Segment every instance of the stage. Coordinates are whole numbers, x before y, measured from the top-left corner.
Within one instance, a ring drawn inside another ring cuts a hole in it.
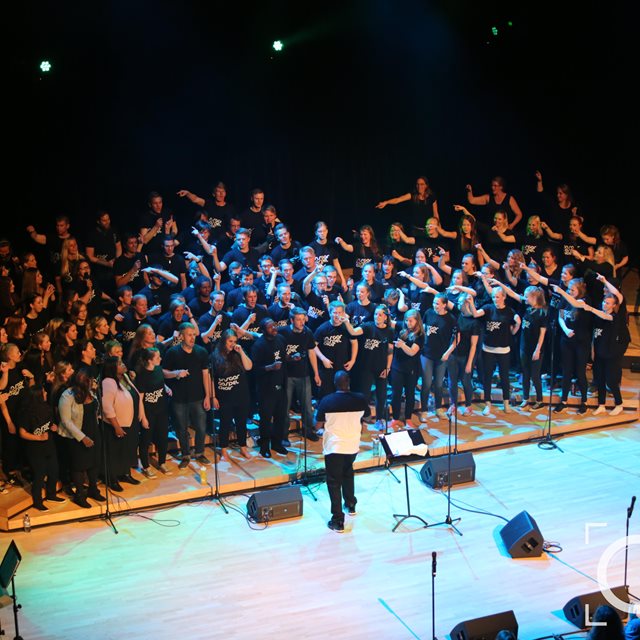
[[[561,438],[562,451],[544,451],[532,443],[478,452],[476,482],[452,487],[452,517],[460,517],[461,538],[445,526],[421,529],[417,520],[408,520],[393,534],[394,514],[405,511],[405,489],[385,469],[355,475],[359,514],[348,518],[344,535],[328,530],[329,502],[324,485],[311,485],[319,501],[314,502],[305,488],[303,517],[250,527],[238,510],[245,511],[246,495],[227,496],[228,514],[214,501],[209,500],[115,518],[118,535],[102,520],[33,529],[31,533],[16,532],[2,537],[7,544],[13,536],[24,557],[16,578],[22,635],[30,640],[104,639],[131,636],[142,638],[290,638],[431,638],[431,552],[438,552],[436,587],[436,635],[442,639],[461,620],[514,609],[523,640],[577,630],[563,618],[561,608],[571,597],[596,590],[597,563],[605,550],[624,535],[625,513],[631,496],[640,489],[640,431],[636,424],[605,427]],[[536,519],[545,540],[558,542],[563,552],[517,561],[508,557],[497,533],[505,521],[489,515],[464,511],[460,507],[510,518],[525,509]],[[408,472],[413,511],[431,523],[443,521],[447,508],[446,495],[423,484],[417,474],[422,463],[416,462]],[[629,548],[631,593],[640,592],[640,550],[633,543]],[[609,579],[613,585],[622,584],[622,553],[611,560]],[[245,469],[233,464],[239,483],[250,470],[257,479],[262,465],[253,460]],[[9,608],[0,610],[0,618],[9,638],[13,628]],[[195,472],[180,476],[184,485],[196,486]],[[630,533],[638,535],[638,516],[635,512]]]
[[[261,457],[257,448],[252,448],[250,460],[243,459],[237,450],[230,449],[232,463],[221,461],[219,465],[219,494],[249,493],[268,487],[283,485],[302,477],[323,479],[323,460],[320,443],[308,442],[306,476],[304,470],[304,442],[295,431],[300,418],[292,414],[290,439],[292,444],[288,456],[275,455],[268,460]],[[517,445],[537,440],[545,435],[548,415],[547,406],[536,411],[515,409],[509,414],[503,413],[501,404],[494,404],[491,415],[486,417],[480,414],[481,404],[475,404],[474,416],[460,416],[458,420],[458,451],[478,451],[489,448]],[[124,493],[111,492],[111,510],[117,513],[157,507],[206,498],[213,493],[215,485],[213,465],[207,467],[207,484],[201,483],[198,464],[194,461],[184,470],[178,469],[178,459],[169,458],[167,465],[172,474],[164,476],[157,471],[157,478],[147,479],[135,473],[142,483],[137,486],[124,484]],[[49,511],[43,512],[31,508],[31,497],[27,489],[14,488],[8,494],[0,495],[0,531],[22,530],[24,514],[29,513],[32,527],[36,527],[98,517],[104,512],[104,505],[90,499],[92,509],[82,509],[70,501],[63,504],[48,503]],[[568,409],[560,415],[552,414],[552,437],[579,432],[604,429],[633,422],[639,419],[637,384],[639,376],[625,372],[623,387],[624,412],[618,416],[598,415],[579,416],[576,412],[578,398],[570,396]],[[421,423],[414,414],[413,428],[420,428],[431,457],[446,455],[448,446],[448,420],[431,417]],[[367,425],[362,435],[362,449],[354,465],[360,471],[378,469],[385,464],[386,458],[374,455],[371,438],[381,433],[372,425]],[[500,392],[494,390],[494,400],[501,403]],[[594,398],[590,396],[589,409],[595,409]],[[213,460],[213,450],[207,449],[207,456]],[[559,400],[554,394],[552,404]],[[249,433],[257,434],[257,428]]]

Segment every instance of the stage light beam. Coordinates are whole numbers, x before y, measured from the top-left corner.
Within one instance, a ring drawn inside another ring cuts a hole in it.
[[[273,49],[277,52],[281,52],[283,50],[283,46],[284,46],[281,40],[275,40],[272,45]]]
[[[46,73],[50,71],[52,67],[51,63],[47,60],[43,60],[40,64],[39,67],[42,72]]]

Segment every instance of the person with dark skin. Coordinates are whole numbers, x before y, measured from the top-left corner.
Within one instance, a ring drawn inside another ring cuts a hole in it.
[[[346,371],[337,371],[333,381],[336,391],[324,397],[318,404],[316,415],[316,424],[323,429],[323,450],[327,475],[327,487],[331,502],[331,510],[332,516],[328,523],[329,528],[338,533],[344,533],[344,518],[343,506],[351,516],[355,516],[357,500],[355,494],[353,464],[359,450],[362,426],[361,420],[367,407],[366,399],[362,394],[350,392],[350,377]]]

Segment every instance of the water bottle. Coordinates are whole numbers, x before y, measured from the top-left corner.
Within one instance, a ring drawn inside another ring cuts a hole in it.
[[[201,466],[199,470],[199,474],[200,482],[201,485],[206,485],[207,483],[207,471],[205,466]]]
[[[23,520],[23,527],[25,532],[31,532],[31,523],[29,514],[25,514]]]
[[[380,455],[380,441],[378,436],[373,436],[372,439],[372,451],[373,457],[379,457]]]

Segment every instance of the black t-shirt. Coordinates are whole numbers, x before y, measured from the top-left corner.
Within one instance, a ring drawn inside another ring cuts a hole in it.
[[[259,384],[264,384],[271,388],[277,385],[283,385],[286,371],[284,364],[286,353],[286,341],[284,337],[278,334],[271,340],[264,335],[255,342],[252,351],[253,370],[255,371]],[[277,370],[267,371],[265,367],[275,362],[281,362],[282,366]]]
[[[6,406],[12,420],[16,426],[20,426],[18,421],[23,397],[28,387],[28,383],[22,373],[22,367],[19,363],[16,367],[8,371],[7,387],[1,392],[8,395]],[[0,421],[5,422],[2,412],[0,412]]]
[[[38,451],[42,456],[47,454],[44,452],[55,453],[53,438],[49,434],[55,419],[54,409],[43,399],[37,399],[35,402],[31,401],[23,401],[20,406],[20,413],[19,420],[14,419],[14,423],[16,427],[25,429],[29,433],[35,435],[40,435],[47,434],[49,438],[45,441],[24,441],[32,454]]]
[[[382,293],[379,299],[380,300],[384,299],[384,295],[388,289],[396,289],[401,286],[400,279],[397,275],[393,275],[389,278],[384,278],[380,273],[376,276],[377,280],[376,281],[380,286]],[[373,300],[373,297],[370,298]]]
[[[173,392],[173,401],[179,403],[202,401],[206,397],[202,372],[208,368],[208,354],[204,348],[196,344],[190,353],[184,350],[182,345],[173,346],[167,351],[163,359],[163,368],[169,370],[188,369],[189,375],[183,378],[170,378],[168,383]]]
[[[211,228],[211,233],[214,238],[220,235],[225,229],[230,218],[235,216],[235,209],[232,204],[226,203],[222,206],[218,206],[214,200],[210,199],[204,199],[204,204],[203,208],[207,214],[207,220]]]
[[[221,404],[232,402],[237,405],[249,404],[249,390],[246,372],[242,364],[241,357],[237,352],[232,352],[227,360],[223,364],[218,362],[213,353],[211,357],[212,368],[214,376],[215,393],[217,398]]]
[[[274,320],[276,325],[278,328],[286,326],[289,324],[290,310],[290,306],[283,307],[278,303],[274,303],[268,307],[267,311],[270,317]]]
[[[423,318],[425,334],[425,342],[421,353],[431,360],[439,361],[452,342],[456,325],[456,321],[452,314],[447,312],[443,315],[437,314],[434,309],[428,309]]]
[[[147,316],[141,319],[137,318],[133,310],[130,310],[124,314],[124,319],[120,325],[119,329],[120,329],[122,340],[126,347],[127,343],[130,343],[135,337],[136,331],[141,324],[150,324],[155,330],[156,322],[151,316]]]
[[[573,341],[581,343],[590,343],[592,335],[592,321],[591,314],[583,309],[573,307],[570,303],[563,299],[560,305],[561,314],[564,313],[564,320],[566,327],[574,332],[574,336],[570,339],[561,328],[561,338],[565,341]]]
[[[542,265],[542,254],[549,245],[548,240],[543,236],[538,237],[526,234],[517,234],[518,242],[520,246],[527,266],[533,258],[537,265]]]
[[[315,251],[316,257],[316,263],[322,268],[328,265],[333,265],[334,260],[338,259],[338,251],[335,245],[327,241],[324,245],[319,243],[316,239],[308,245]]]
[[[164,208],[160,215],[156,215],[153,211],[149,210],[142,215],[139,222],[139,228],[141,232],[143,228],[148,230],[154,228],[154,227],[159,217],[163,220],[163,225],[155,236],[153,236],[149,242],[144,245],[143,250],[146,256],[157,256],[161,254],[162,250],[162,240],[164,236],[164,223],[168,222],[170,217],[173,215],[171,211]]]
[[[124,254],[115,260],[113,270],[114,276],[119,277],[126,275],[133,267],[136,262],[140,261],[142,270],[147,264],[146,257],[140,253],[136,253],[134,256],[130,257],[125,256]],[[138,270],[134,275],[130,282],[126,284],[132,288],[134,294],[141,290],[146,284],[142,271]]]
[[[231,322],[241,326],[251,314],[255,314],[255,318],[251,325],[247,327],[247,331],[261,333],[260,326],[261,321],[268,316],[268,312],[264,307],[256,305],[253,309],[249,309],[246,305],[242,304],[234,310],[231,318]],[[247,336],[240,336],[239,341],[243,346],[247,352],[251,351],[253,344],[253,340]]]
[[[371,285],[367,284],[370,290],[370,294],[369,298],[372,303],[376,304],[382,301],[385,292],[389,285],[384,285],[380,280],[376,279]]]
[[[367,264],[374,264],[380,261],[380,256],[369,247],[363,245],[359,242],[355,242],[353,255],[354,259],[353,278],[356,282],[360,280],[362,276],[362,268]]]
[[[270,252],[274,265],[278,265],[280,261],[286,259],[290,260],[296,269],[300,264],[299,251],[302,245],[297,241],[292,241],[289,247],[285,249],[279,244],[273,247]]]
[[[411,245],[401,241],[397,242],[391,242],[386,243],[384,253],[387,255],[391,256],[394,250],[403,258],[413,261],[413,256],[415,252],[415,245]],[[394,257],[394,264],[397,269],[403,269],[407,267],[407,263]]]
[[[300,378],[305,377],[309,374],[308,359],[308,351],[313,349],[317,345],[312,332],[306,325],[301,332],[297,332],[289,325],[279,329],[279,334],[285,339],[285,354],[286,370],[288,377],[295,378]]]
[[[355,339],[349,333],[346,327],[342,324],[334,326],[329,320],[319,326],[314,335],[318,347],[324,356],[333,362],[333,370],[338,371],[344,368],[345,363],[350,359],[352,350],[351,341]]]
[[[327,414],[340,413],[354,413],[368,410],[367,403],[364,394],[348,391],[344,392],[336,392],[328,395],[321,399],[318,405],[316,415],[316,421],[325,423]]]
[[[116,256],[116,244],[120,241],[117,232],[112,228],[105,230],[99,227],[95,227],[87,236],[86,247],[93,248],[95,257],[106,261],[114,260]],[[101,265],[93,265],[94,268]]]
[[[590,245],[583,242],[580,238],[571,236],[568,232],[563,234],[562,245],[562,251],[559,257],[560,261],[564,264],[572,263],[579,267],[580,265],[580,261],[572,256],[572,251],[575,250],[584,255],[588,255]]]
[[[427,309],[431,308],[433,303],[434,294],[428,292],[424,289],[409,286],[409,288],[404,290],[405,294],[405,302],[409,308],[416,310],[423,316]]]
[[[454,352],[454,355],[468,357],[471,347],[472,336],[480,336],[481,330],[481,325],[478,319],[471,316],[467,316],[460,314],[457,319],[457,322],[459,334],[459,341]]]
[[[323,297],[319,296],[313,289],[308,295],[303,297],[303,302],[306,306],[306,310],[308,315],[308,319],[307,323],[310,329],[314,331],[324,322],[325,322],[329,315]]]
[[[436,195],[432,192],[423,200],[417,199],[412,197],[409,203],[409,218],[407,227],[417,238],[420,234],[424,234],[425,226],[427,219],[434,216],[433,206],[437,199]]]
[[[621,357],[626,350],[630,341],[630,336],[627,324],[626,314],[622,312],[612,314],[613,320],[606,320],[594,315],[593,322],[593,342],[595,354],[600,359],[604,358]]]
[[[394,346],[392,365],[392,370],[398,371],[406,374],[417,375],[421,369],[420,362],[420,354],[424,346],[425,336],[421,335],[422,336],[408,337],[403,340],[409,348],[416,344],[419,348],[415,355],[411,356],[402,349]],[[397,325],[395,340],[399,339],[402,329]]]
[[[218,314],[212,315],[210,311],[201,315],[198,320],[198,325],[200,333],[200,336],[208,331],[218,315],[222,317],[213,333],[209,338],[209,345],[216,343],[220,338],[223,332],[230,327],[231,319],[230,315],[223,311]]]
[[[548,323],[548,314],[546,310],[537,308],[527,307],[522,322],[522,338],[521,346],[525,353],[532,354],[537,345],[541,329],[547,327]]]
[[[224,255],[221,262],[224,262],[227,267],[233,262],[238,262],[256,272],[258,271],[260,255],[255,249],[251,248],[246,252],[242,252],[237,248],[232,248],[226,253]]]
[[[351,324],[354,326],[358,326],[373,319],[375,309],[375,305],[371,302],[365,306],[361,305],[358,301],[353,301],[346,306],[346,313],[351,319]]]
[[[357,364],[360,369],[373,371],[377,375],[386,368],[389,350],[389,346],[393,343],[394,332],[390,327],[380,328],[376,326],[375,322],[365,322],[362,326],[363,334],[359,342],[359,346]]]
[[[484,321],[484,335],[483,346],[487,346],[491,348],[510,348],[511,342],[511,326],[514,322],[515,313],[511,307],[506,306],[502,309],[498,309],[494,304],[487,304],[479,308],[485,312],[481,319]]]
[[[416,240],[415,251],[421,248],[426,255],[428,264],[433,264],[439,260],[440,250],[441,248],[447,251],[449,247],[448,239],[438,236],[434,238],[424,235],[421,237],[417,237]]]
[[[501,265],[507,258],[509,251],[518,247],[517,243],[512,243],[504,242],[500,237],[497,232],[493,231],[492,227],[478,224],[481,234],[481,241],[484,249],[490,257]],[[514,235],[510,230],[505,230],[504,235]]]
[[[258,212],[252,211],[250,207],[241,212],[240,216],[241,222],[241,227],[253,230],[254,229],[263,223],[264,219],[262,211]]]
[[[180,279],[181,273],[186,275],[187,271],[184,257],[177,254],[169,257],[163,254],[156,258],[156,263],[160,265],[162,269],[171,273]]]
[[[135,383],[137,388],[142,395],[146,413],[152,412],[157,413],[166,412],[167,408],[167,401],[163,371],[161,366],[157,366],[150,371],[143,367],[138,368],[136,375]]]

